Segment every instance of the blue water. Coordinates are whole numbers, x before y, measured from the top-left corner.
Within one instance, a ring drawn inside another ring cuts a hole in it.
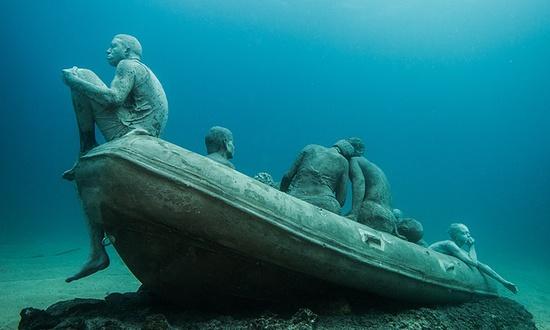
[[[359,0],[337,1],[175,1],[6,1],[0,11],[1,43],[0,89],[3,118],[0,122],[2,147],[0,203],[0,242],[85,235],[85,227],[74,187],[60,178],[61,173],[73,164],[78,150],[78,136],[68,90],[62,82],[60,70],[74,65],[92,69],[108,84],[115,73],[104,58],[113,34],[126,33],[139,37],[144,49],[144,60],[162,81],[169,99],[170,113],[164,139],[204,154],[204,135],[212,125],[222,125],[234,131],[236,150],[234,162],[238,170],[249,175],[268,170],[278,180],[304,145],[312,143],[330,145],[341,137],[362,136],[367,146],[366,156],[384,170],[391,183],[395,206],[424,223],[427,241],[444,239],[449,222],[461,221],[469,225],[484,258],[514,250],[520,254],[534,254],[544,264],[550,260],[546,251],[550,222],[550,2],[542,0],[506,1],[363,1]]]

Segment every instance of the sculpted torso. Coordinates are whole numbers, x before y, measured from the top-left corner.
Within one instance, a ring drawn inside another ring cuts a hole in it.
[[[298,169],[292,181],[288,193],[300,195],[334,196],[344,171],[348,169],[347,160],[334,149],[316,145],[308,145],[302,152],[301,166]]]
[[[460,248],[453,241],[449,240],[444,240],[446,241],[440,241],[433,244],[429,246],[429,248],[441,253],[454,256],[456,253]]]
[[[381,205],[389,207],[391,204],[391,195],[389,182],[381,169],[377,166],[363,157],[354,157],[351,162],[357,162],[363,174],[365,181],[365,194],[362,200],[367,200],[375,202]]]
[[[130,126],[138,124],[149,131],[159,132],[163,129],[166,122],[168,108],[168,104],[166,96],[161,84],[155,75],[146,65],[135,59],[127,59],[120,62],[117,66],[117,73],[113,81],[112,85],[119,85],[123,95],[126,90],[128,96],[120,103],[119,117],[124,124]],[[146,118],[150,116],[155,118]],[[118,105],[117,102],[113,105]]]

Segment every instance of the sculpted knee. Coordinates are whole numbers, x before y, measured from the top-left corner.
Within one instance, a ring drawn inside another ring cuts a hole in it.
[[[381,205],[375,202],[368,201],[363,204],[360,210],[358,216],[358,222],[366,225],[374,229],[386,232],[392,233],[394,230],[396,221],[394,216],[390,209],[388,209]]]
[[[80,68],[78,68],[76,72],[78,77],[93,84],[98,85],[103,85],[103,83],[99,77],[92,71],[88,69]]]
[[[85,78],[96,76],[91,70],[83,68],[78,68],[76,71],[78,77],[82,78],[83,79],[87,79]]]

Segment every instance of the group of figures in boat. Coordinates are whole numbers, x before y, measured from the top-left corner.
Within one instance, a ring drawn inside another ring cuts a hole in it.
[[[423,228],[420,222],[412,218],[404,218],[400,210],[392,208],[390,187],[386,177],[381,169],[364,157],[365,147],[361,139],[354,137],[340,140],[330,147],[312,144],[304,147],[279,183],[275,182],[270,174],[263,172],[256,175],[256,179],[281,191],[339,215],[346,199],[347,183],[351,180],[352,190],[352,207],[346,217],[375,229],[390,233],[400,238],[420,245],[427,246],[423,238]],[[74,67],[62,70],[63,80],[70,90],[80,138],[80,157],[96,146],[95,127],[99,129],[107,142],[131,134],[138,134],[159,137],[165,126],[168,113],[168,103],[163,87],[151,69],[141,61],[142,47],[137,38],[126,34],[119,34],[114,36],[107,51],[107,60],[117,71],[109,87],[91,70]],[[449,229],[450,239],[432,244],[429,248],[455,257],[502,283],[506,288],[515,293],[519,290],[514,284],[504,279],[488,266],[478,261],[475,250],[475,242],[466,226],[460,223],[453,223]],[[105,233],[101,226],[88,220],[92,250],[89,258],[80,271],[65,280],[69,282],[83,278],[108,267],[109,259],[103,241]],[[208,158],[235,169],[231,161],[234,151],[233,135],[230,130],[217,126],[211,128],[205,138]],[[63,178],[70,181],[75,179],[75,166],[63,173]]]

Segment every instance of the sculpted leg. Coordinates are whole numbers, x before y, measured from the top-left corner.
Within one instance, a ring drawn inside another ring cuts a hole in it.
[[[102,243],[105,234],[102,226],[102,222],[99,197],[97,199],[97,194],[91,189],[83,189],[81,192],[81,196],[88,194],[83,200],[89,201],[87,202],[83,202],[83,207],[88,226],[90,238],[90,255],[87,262],[85,263],[80,271],[74,275],[66,279],[66,282],[71,282],[93,274],[108,267],[110,262],[105,248]]]
[[[95,137],[95,124],[94,113],[96,105],[85,95],[75,90],[71,90],[71,94],[73,106],[75,113],[79,131],[80,143],[80,156],[84,154],[96,146],[97,144]],[[92,71],[85,69],[78,69],[77,73],[79,77],[97,85],[105,85]],[[62,176],[65,179],[70,181],[74,180],[75,173],[74,173],[76,164],[72,168],[64,172]]]
[[[104,232],[102,224],[100,205],[100,197],[97,192],[90,188],[80,189],[80,194],[83,201],[83,207],[89,231],[90,247],[90,256],[79,272],[65,280],[71,282],[93,274],[108,267],[110,262],[108,255],[102,243]],[[73,105],[78,125],[80,140],[80,155],[84,154],[96,146],[97,144],[95,137],[96,113],[101,106],[78,91],[71,90]],[[78,69],[77,73],[79,77],[99,86],[104,86],[103,82],[92,71],[84,69]],[[74,180],[75,172],[75,166],[64,173],[63,178],[70,180]]]
[[[97,145],[95,137],[95,124],[93,116],[93,111],[91,101],[84,95],[76,91],[72,91],[72,100],[73,106],[76,116],[77,123],[79,132],[80,142],[80,154],[84,154],[91,149]]]
[[[395,234],[397,230],[395,217],[390,209],[383,206],[375,202],[371,201],[364,201],[357,218],[358,222],[366,225],[374,229],[390,233]]]

